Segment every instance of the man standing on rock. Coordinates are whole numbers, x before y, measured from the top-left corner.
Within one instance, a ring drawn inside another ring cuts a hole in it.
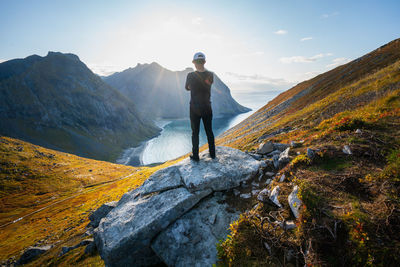
[[[190,109],[190,117],[192,132],[192,155],[190,155],[191,160],[199,161],[199,135],[200,121],[202,118],[208,142],[210,157],[214,159],[215,157],[215,148],[214,137],[212,129],[212,111],[210,98],[211,94],[211,86],[213,82],[213,73],[205,69],[204,65],[206,61],[205,56],[202,52],[199,52],[194,55],[192,62],[197,70],[189,73],[188,74],[186,80],[185,89],[191,92]]]

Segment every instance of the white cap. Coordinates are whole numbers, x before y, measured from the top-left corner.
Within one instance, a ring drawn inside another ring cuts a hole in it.
[[[206,59],[205,54],[201,52],[198,52],[194,54],[193,60],[203,59],[204,60]]]

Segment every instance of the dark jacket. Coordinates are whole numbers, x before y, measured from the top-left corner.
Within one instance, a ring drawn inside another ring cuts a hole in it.
[[[203,115],[212,114],[211,101],[210,99],[211,95],[211,86],[213,82],[213,73],[207,70],[203,72],[195,71],[188,73],[186,80],[185,89],[191,91],[190,109],[199,115]]]

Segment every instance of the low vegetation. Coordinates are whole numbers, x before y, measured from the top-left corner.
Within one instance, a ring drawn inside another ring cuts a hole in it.
[[[315,266],[396,266],[400,261],[400,240],[398,236],[400,221],[400,89],[400,61],[364,76],[355,82],[339,88],[317,101],[310,100],[311,104],[289,114],[268,118],[264,123],[269,124],[266,131],[261,127],[246,134],[239,130],[230,134],[217,141],[242,149],[255,149],[261,140],[286,143],[303,141],[301,147],[291,149],[292,161],[282,170],[287,176],[286,185],[281,185],[280,203],[287,203],[287,198],[293,185],[298,185],[300,189],[298,194],[303,203],[300,218],[296,220],[287,205],[278,211],[272,204],[261,204],[242,214],[241,218],[230,226],[231,233],[226,240],[221,240],[218,249],[221,266],[296,266],[300,265]],[[272,223],[277,220],[295,220],[297,228],[285,231]],[[263,139],[267,134],[286,127],[292,129]],[[306,154],[307,146],[317,152],[312,160]],[[348,155],[341,150],[346,144],[350,147],[352,154]]]

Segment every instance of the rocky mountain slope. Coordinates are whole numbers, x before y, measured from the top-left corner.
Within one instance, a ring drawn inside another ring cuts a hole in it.
[[[0,63],[0,134],[29,141],[39,145],[87,157],[106,160],[114,160],[123,148],[136,145],[144,139],[154,136],[159,130],[153,123],[139,114],[134,104],[113,88],[105,83],[82,63],[76,55],[50,52],[44,57],[35,55],[22,59],[17,59]]]
[[[135,67],[127,70],[104,77],[104,81],[116,88],[123,94],[132,100],[137,106],[138,110],[144,114],[153,118],[188,118],[189,114],[189,108],[190,93],[184,89],[187,74],[194,69],[188,68],[183,71],[171,71],[154,62],[150,64],[139,64]],[[214,72],[214,84],[212,85],[211,98],[214,117],[231,116],[251,110],[240,105],[232,97],[229,89]]]
[[[277,97],[245,121],[216,139],[219,148],[216,161],[212,162],[207,156],[206,146],[201,147],[202,159],[199,163],[190,162],[185,156],[159,166],[136,168],[121,166],[135,171],[131,176],[88,188],[76,187],[78,195],[58,204],[55,199],[48,199],[53,206],[3,227],[0,232],[1,260],[11,263],[40,251],[40,256],[30,258],[28,266],[71,265],[111,266],[125,258],[127,252],[146,252],[152,263],[160,261],[171,266],[199,256],[198,262],[207,258],[221,266],[399,266],[400,240],[398,236],[400,221],[400,71],[399,40],[395,40],[361,58],[298,85]],[[75,168],[74,162],[65,166],[61,157],[42,156],[55,153],[36,146],[29,156],[24,154],[26,143],[3,137],[1,173],[4,192],[13,185],[19,190],[32,179],[31,171],[35,170],[35,178],[46,180],[48,169],[39,167],[45,164],[49,169],[54,162],[61,172],[55,177],[63,177],[73,170],[76,178],[90,170]],[[91,161],[76,157],[78,163],[100,172],[109,168],[108,163]],[[2,221],[8,222],[24,214],[10,214],[11,208]],[[23,164],[36,159],[44,158],[47,163]],[[3,193],[2,203],[9,203],[13,198]],[[40,192],[33,191],[26,196],[40,198]],[[221,238],[215,248],[205,244]],[[230,233],[219,230],[229,224]],[[41,204],[33,202],[31,211]],[[233,147],[221,149],[221,145]],[[156,201],[163,196],[165,201]]]

